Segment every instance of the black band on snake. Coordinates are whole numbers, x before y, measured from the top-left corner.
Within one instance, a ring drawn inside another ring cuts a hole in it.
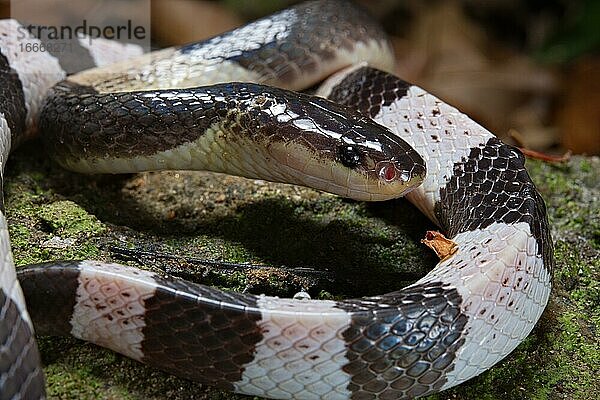
[[[0,399],[44,398],[44,380],[33,334],[74,335],[184,378],[255,396],[285,399],[391,399],[412,398],[444,390],[480,374],[508,355],[531,331],[549,300],[553,264],[552,247],[544,203],[527,174],[522,154],[443,101],[387,72],[393,68],[392,50],[383,32],[363,11],[337,1],[315,1],[299,5],[204,42],[160,51],[66,77],[59,59],[46,53],[19,53],[20,42],[37,42],[36,37],[18,38],[16,20],[0,21],[0,155],[3,168],[10,149],[38,130],[50,155],[65,168],[87,173],[118,173],[165,169],[200,169],[303,185],[360,200],[387,200],[404,194],[457,244],[458,251],[440,262],[426,276],[408,287],[381,296],[341,301],[297,300],[228,292],[130,267],[89,261],[57,262],[19,269],[17,282],[4,215],[0,213]],[[309,87],[332,74],[314,97],[289,91]],[[116,45],[108,47],[128,59],[137,49]],[[99,63],[110,58],[89,47],[90,58]]]

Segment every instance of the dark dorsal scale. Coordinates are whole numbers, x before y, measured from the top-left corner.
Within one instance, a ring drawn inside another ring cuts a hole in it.
[[[22,84],[16,71],[12,69],[7,58],[0,52],[0,111],[7,123],[10,130],[13,141],[18,140],[25,131],[27,108],[25,104],[25,97]]]

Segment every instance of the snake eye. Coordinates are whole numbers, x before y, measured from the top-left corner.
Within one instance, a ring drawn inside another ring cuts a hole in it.
[[[353,168],[359,165],[361,158],[359,150],[355,146],[351,145],[342,145],[338,147],[339,158],[343,165],[349,168]]]
[[[394,181],[397,177],[397,173],[396,168],[393,164],[390,163],[386,163],[386,164],[382,166],[379,172],[380,177],[386,181],[386,182],[390,182]]]

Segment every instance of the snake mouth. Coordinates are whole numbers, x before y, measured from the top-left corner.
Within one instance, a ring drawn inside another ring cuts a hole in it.
[[[340,162],[335,162],[321,154],[317,154],[306,147],[295,143],[274,143],[269,146],[269,154],[279,170],[287,176],[287,182],[308,187],[360,201],[385,201],[403,196],[421,183],[423,177],[411,175],[409,171],[400,169],[394,162],[380,162],[371,168],[359,166],[351,169]]]

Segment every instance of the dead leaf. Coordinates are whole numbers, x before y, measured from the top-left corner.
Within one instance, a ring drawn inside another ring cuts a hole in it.
[[[445,260],[454,254],[458,251],[458,247],[456,243],[451,240],[446,238],[442,233],[435,231],[427,231],[425,238],[420,241],[431,248],[441,260]]]

